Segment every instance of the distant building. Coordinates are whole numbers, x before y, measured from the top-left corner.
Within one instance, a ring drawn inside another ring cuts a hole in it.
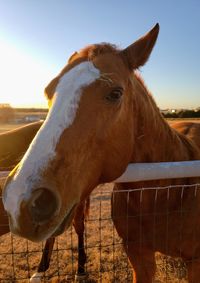
[[[9,103],[0,103],[0,108],[11,108],[11,107]]]
[[[181,110],[175,109],[161,109],[160,112],[164,114],[172,113],[176,113],[180,111]]]
[[[162,114],[166,114],[169,113],[169,109],[161,109],[160,111]]]
[[[4,123],[11,122],[14,118],[14,114],[15,116],[14,109],[9,105],[11,104],[5,103],[0,103],[0,121]]]
[[[24,119],[25,122],[34,122],[42,120],[40,119],[42,118],[37,115],[27,115]]]

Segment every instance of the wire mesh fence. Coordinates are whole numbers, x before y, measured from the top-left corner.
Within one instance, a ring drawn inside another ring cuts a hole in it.
[[[132,275],[132,271],[122,245],[122,240],[118,237],[111,219],[110,210],[110,198],[113,184],[104,185],[105,193],[102,187],[97,188],[91,196],[89,217],[85,220],[85,247],[87,258],[86,267],[86,271],[89,276],[87,282],[131,282]],[[42,255],[42,251],[44,247],[44,243],[33,243],[13,235],[9,233],[0,237],[0,282],[26,282],[36,271]],[[77,271],[78,254],[77,245],[77,236],[73,227],[56,238],[49,269],[42,275],[42,282],[73,282]]]
[[[91,195],[89,216],[85,221],[85,246],[87,258],[86,266],[85,266],[88,277],[84,282],[132,282],[133,278],[131,266],[124,250],[121,238],[118,236],[111,217],[111,196],[113,189],[113,184],[106,184],[96,188]],[[153,226],[151,231],[155,247],[159,239],[156,238],[156,230],[162,221],[166,234],[162,240],[167,255],[170,248],[170,218],[179,215],[176,229],[180,230],[180,238],[176,245],[180,244],[184,233],[183,224],[183,219],[190,211],[191,207],[188,207],[186,211],[182,209],[182,201],[189,192],[190,204],[196,205],[196,200],[199,193],[200,184],[193,185],[175,186],[161,188],[143,188],[135,190],[132,189],[115,192],[113,198],[123,193],[128,205],[130,194],[134,194],[134,198],[140,207],[140,214],[130,214],[127,208],[127,219],[134,219],[141,223],[140,228],[140,237],[138,244],[142,246],[143,232],[143,219],[152,219]],[[42,251],[44,247],[44,243],[33,243],[8,233],[0,237],[0,282],[27,282],[36,271],[42,255]],[[77,243],[77,236],[73,227],[56,238],[49,269],[42,276],[42,282],[74,282],[77,269],[78,256]],[[181,258],[181,249],[180,256],[175,258],[156,252],[155,257],[157,267],[154,282],[183,283],[187,282],[187,275],[186,264]],[[178,191],[179,195],[179,202],[176,208],[168,207],[168,200],[173,197],[173,191]],[[151,213],[145,210],[146,200],[147,195],[151,195],[152,203],[152,209]],[[162,201],[162,208],[157,206],[158,201]],[[2,228],[0,222],[0,229]]]

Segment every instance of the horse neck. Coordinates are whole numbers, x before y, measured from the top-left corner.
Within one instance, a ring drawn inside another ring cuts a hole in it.
[[[137,110],[138,115],[135,118],[135,109],[133,115],[134,115],[134,135],[135,139],[134,144],[134,150],[131,162],[153,162],[176,161],[192,160],[200,158],[200,152],[195,145],[184,136],[180,134],[175,130],[169,126],[162,116],[152,97],[144,85],[141,79],[136,75],[134,75],[133,80],[134,89],[135,107],[132,107]]]

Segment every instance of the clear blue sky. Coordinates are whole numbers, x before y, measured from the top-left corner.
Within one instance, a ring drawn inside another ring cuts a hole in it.
[[[147,64],[141,69],[142,75],[148,87],[152,93],[159,107],[164,108],[172,107],[183,108],[200,107],[200,0],[194,0],[119,0],[103,0],[99,1],[91,0],[61,0],[57,1],[37,0],[0,0],[0,81],[1,85],[0,102],[10,102],[14,105],[30,105],[39,106],[44,103],[43,90],[48,81],[54,77],[65,64],[71,53],[91,43],[108,42],[116,44],[122,48],[130,44],[145,33],[155,24],[159,22],[161,28],[158,40],[151,57]]]

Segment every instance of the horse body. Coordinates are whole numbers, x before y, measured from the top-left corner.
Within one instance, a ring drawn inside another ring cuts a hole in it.
[[[198,282],[199,274],[200,243],[196,240],[200,237],[200,229],[198,224],[200,193],[193,188],[189,188],[183,189],[182,185],[194,184],[199,182],[199,178],[192,178],[188,179],[160,180],[122,184],[115,184],[112,200],[112,217],[118,233],[122,238],[124,242],[124,246],[135,271],[135,281],[137,277],[139,283],[151,282],[156,270],[155,259],[155,252],[158,251],[174,257],[181,257],[186,261],[188,268],[188,274],[189,282]],[[154,117],[147,113],[148,121],[146,125],[142,124],[142,115],[138,126],[142,127],[144,135],[139,140],[138,146],[135,145],[135,151],[140,153],[138,157],[135,153],[131,162],[154,162],[196,160],[200,158],[199,152],[200,144],[200,124],[188,122],[176,122],[170,129],[158,111],[154,111]],[[178,186],[169,190],[169,188],[158,191],[154,190],[147,190],[143,192],[137,189],[144,188],[163,187]],[[152,101],[151,97],[145,102],[151,105]],[[129,189],[135,189],[135,191],[125,192]],[[194,262],[191,260],[196,259]]]
[[[199,136],[200,128],[200,124],[197,122],[184,121],[180,121],[178,122],[174,122],[172,125],[172,127],[180,133],[184,135],[191,141],[199,148],[200,148],[200,140]]]
[[[32,140],[35,135],[41,126],[43,122],[39,120],[39,122],[32,123],[15,129],[14,130],[3,133],[0,134],[0,171],[5,171],[16,166],[17,163],[19,162],[26,151]]]
[[[101,183],[113,181],[122,174],[128,164],[132,162],[148,162],[179,161],[200,159],[199,137],[199,125],[193,133],[188,129],[188,138],[169,126],[162,117],[153,99],[135,70],[146,63],[148,59],[158,36],[159,27],[157,24],[151,31],[124,50],[118,50],[109,44],[92,45],[73,55],[66,66],[61,72],[47,87],[45,92],[51,106],[47,119],[29,148],[20,165],[13,170],[8,179],[5,187],[3,200],[6,209],[10,216],[10,227],[13,232],[34,241],[40,241],[58,233],[63,226],[69,226],[72,220],[78,204],[88,196],[95,186]],[[198,240],[200,233],[198,226],[199,204],[199,193],[181,189],[180,185],[199,182],[198,178],[184,180],[168,180],[122,184],[116,185],[114,191],[112,199],[112,215],[117,231],[123,240],[126,251],[134,269],[134,282],[141,283],[151,283],[155,272],[155,263],[154,252],[160,251],[173,256],[181,255],[187,264],[189,282],[198,282],[200,275],[200,244]],[[143,187],[170,186],[178,186],[173,190],[162,190],[156,193],[151,190],[141,194],[137,189]],[[133,192],[126,192],[127,188],[133,188]],[[187,131],[179,129],[181,131],[187,135]],[[157,215],[151,214],[156,209]],[[47,200],[49,205],[45,206]],[[191,263],[193,258],[197,259]]]

